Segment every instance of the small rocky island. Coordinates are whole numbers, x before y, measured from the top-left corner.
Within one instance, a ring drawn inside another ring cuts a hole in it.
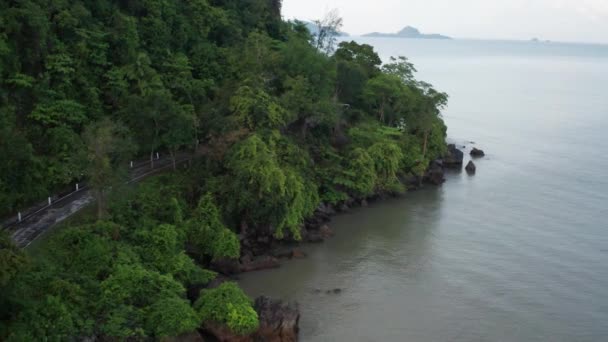
[[[378,37],[401,38],[427,39],[438,39],[449,40],[453,38],[439,34],[427,34],[421,33],[418,29],[411,26],[407,26],[400,31],[396,33],[383,33],[375,32],[363,35],[365,37]]]

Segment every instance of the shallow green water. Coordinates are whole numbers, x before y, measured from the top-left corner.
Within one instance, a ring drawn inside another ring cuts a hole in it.
[[[608,46],[598,46],[499,42],[360,39],[377,47],[383,57],[398,54],[410,56],[420,71],[418,76],[450,94],[450,105],[444,116],[449,128],[448,137],[459,144],[486,149],[487,157],[477,162],[478,174],[472,178],[463,173],[452,173],[442,188],[430,188],[336,217],[331,224],[338,236],[324,244],[305,246],[308,259],[287,262],[279,269],[243,275],[240,283],[250,295],[265,294],[299,301],[301,309],[301,338],[305,341],[605,341],[608,337],[608,138]],[[336,288],[345,289],[339,294],[316,293],[315,289],[327,290]]]

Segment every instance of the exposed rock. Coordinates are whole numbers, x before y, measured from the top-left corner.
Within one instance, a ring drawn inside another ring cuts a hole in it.
[[[253,341],[278,342],[294,342],[298,340],[299,324],[300,315],[297,303],[285,303],[281,301],[273,300],[267,297],[262,296],[255,300],[254,308],[259,315],[260,326],[257,332],[253,334]]]
[[[248,262],[241,265],[240,270],[243,272],[250,272],[259,270],[276,268],[280,267],[279,260],[273,257],[267,256],[261,256],[263,257],[258,257]]]
[[[330,221],[332,214],[333,216],[336,212],[332,206],[328,204],[321,203],[311,218],[306,219],[306,227],[310,229],[316,229],[326,222]]]
[[[444,184],[445,180],[444,176],[445,174],[443,166],[443,162],[440,160],[434,160],[430,165],[423,178],[424,182],[435,185],[439,185]]]
[[[331,205],[323,203],[321,203],[317,209],[316,211],[319,213],[321,213],[330,216],[336,213],[336,212]]]
[[[163,341],[172,342],[204,342],[205,340],[198,331],[194,331],[192,332],[186,333],[181,335],[177,337],[172,337],[163,339]]]
[[[308,234],[306,241],[310,243],[320,243],[324,242],[324,239],[319,231],[310,231]]]
[[[457,147],[453,144],[449,144],[451,145],[448,145],[448,151],[447,155],[443,158],[443,166],[447,168],[461,168],[463,164],[464,154],[463,152],[456,148]]]
[[[291,254],[291,258],[297,258],[295,259],[304,258],[306,257],[306,254],[301,250],[297,248],[293,250]]]
[[[319,230],[319,232],[322,238],[325,239],[329,238],[334,236],[334,233],[331,228],[327,225],[323,225]]]
[[[327,289],[326,294],[340,294],[342,291],[342,289],[338,288],[336,288],[332,290],[328,290]]]
[[[340,211],[343,212],[345,212],[349,210],[351,208],[345,203],[343,203],[340,207]]]
[[[232,332],[226,327],[220,324],[215,323],[211,322],[206,322],[203,328],[206,333],[210,334],[210,338],[214,337],[217,341],[222,342],[253,342],[254,340],[252,336],[241,336],[237,335]]]
[[[475,174],[476,172],[476,167],[473,161],[469,161],[469,162],[465,168],[468,173],[471,174]]]
[[[218,272],[225,275],[229,275],[236,274],[240,272],[240,268],[238,260],[234,259],[220,258],[222,259],[213,260],[210,264],[210,269]]]
[[[473,148],[470,153],[471,156],[479,158],[480,157],[484,157],[485,155],[484,151],[476,148]]]
[[[364,207],[368,207],[369,205],[367,200],[366,199],[362,199],[361,202],[361,206]]]

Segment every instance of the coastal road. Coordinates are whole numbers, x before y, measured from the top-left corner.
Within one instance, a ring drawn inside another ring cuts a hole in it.
[[[56,200],[50,205],[43,206],[40,208],[31,208],[26,215],[22,218],[21,222],[12,222],[4,225],[3,229],[8,231],[16,245],[21,248],[25,248],[50,228],[56,224],[61,222],[95,201],[89,188],[86,186]],[[130,179],[127,184],[137,182],[149,176],[156,174],[173,167],[173,163],[170,158],[167,157],[154,160],[154,168],[150,168],[150,160],[136,163],[130,172]],[[177,156],[176,163],[180,165],[194,158],[192,154],[183,153]]]

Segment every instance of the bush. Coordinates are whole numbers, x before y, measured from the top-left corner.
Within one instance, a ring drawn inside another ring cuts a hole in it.
[[[235,282],[227,282],[214,289],[210,289],[202,290],[199,299],[195,302],[195,307],[198,312],[203,323],[210,322],[221,324],[227,326],[234,334],[245,335],[255,332],[259,325],[258,316],[256,312],[253,308],[251,299],[245,295]]]

